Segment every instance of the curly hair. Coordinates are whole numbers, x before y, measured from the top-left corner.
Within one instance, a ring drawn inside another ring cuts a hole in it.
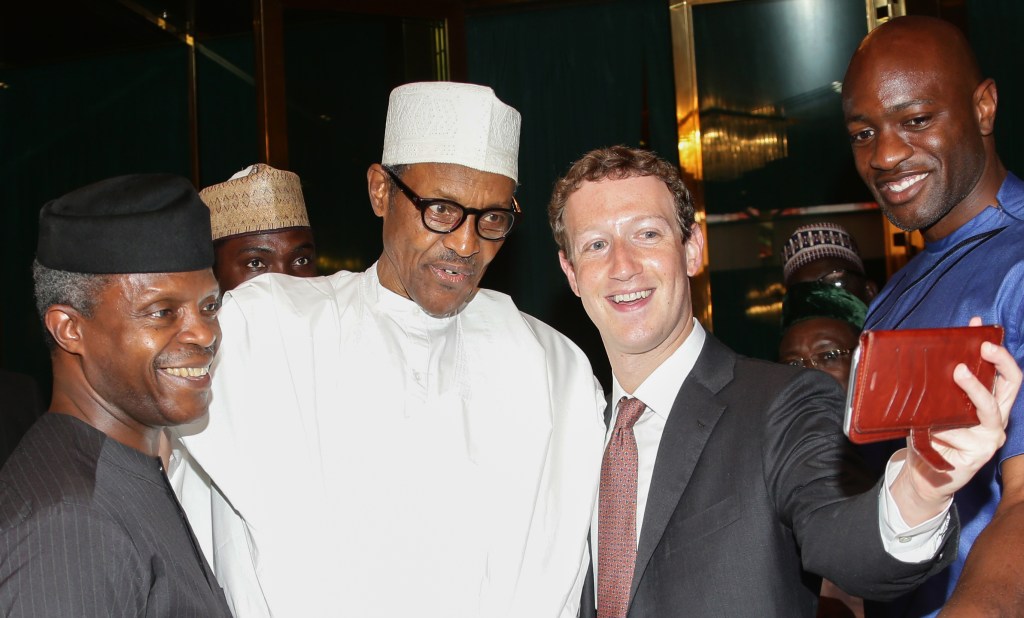
[[[677,220],[685,242],[689,239],[696,215],[692,195],[683,182],[676,166],[662,159],[652,152],[621,145],[589,151],[573,164],[565,176],[556,181],[548,208],[548,218],[556,243],[571,261],[572,257],[565,228],[564,211],[568,198],[586,182],[596,182],[608,179],[616,180],[637,177],[653,176],[664,182],[673,196]]]
[[[68,305],[86,317],[91,318],[101,292],[112,281],[109,275],[81,273],[52,269],[42,265],[37,261],[33,261],[34,293],[38,316],[43,320],[47,309],[54,305]],[[56,342],[43,324],[43,338],[49,350],[55,350]]]

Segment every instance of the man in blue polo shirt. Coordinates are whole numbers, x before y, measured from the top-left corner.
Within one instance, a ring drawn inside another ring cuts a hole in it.
[[[895,275],[870,305],[865,329],[892,329],[965,326],[974,315],[1005,328],[1005,346],[1021,366],[1024,362],[1024,182],[1006,170],[997,155],[993,133],[998,95],[993,79],[984,79],[964,35],[949,23],[933,18],[903,17],[884,24],[868,35],[852,58],[843,85],[843,108],[856,166],[887,218],[902,230],[921,230],[926,249]],[[1019,570],[1012,566],[1024,562],[1024,457],[1016,457],[1024,452],[1024,398],[1019,397],[1012,408],[1005,445],[972,482],[956,494],[955,502],[963,525],[958,560],[905,599],[878,609],[879,615],[934,616],[950,600],[946,611],[968,616],[986,615],[999,604],[1018,605]]]

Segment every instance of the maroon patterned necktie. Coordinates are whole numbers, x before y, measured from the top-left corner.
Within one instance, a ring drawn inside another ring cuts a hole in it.
[[[619,400],[617,420],[603,458],[600,487],[598,533],[598,618],[625,618],[629,601],[629,596],[636,558],[636,527],[638,452],[633,426],[645,410],[646,405],[637,398],[623,398]]]

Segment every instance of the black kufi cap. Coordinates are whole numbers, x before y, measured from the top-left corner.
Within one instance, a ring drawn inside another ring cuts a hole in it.
[[[189,181],[182,177],[166,174],[139,174],[111,178],[77,189],[44,205],[40,212],[37,259],[40,264],[51,269],[98,274],[184,272],[206,269],[214,263],[209,211]]]

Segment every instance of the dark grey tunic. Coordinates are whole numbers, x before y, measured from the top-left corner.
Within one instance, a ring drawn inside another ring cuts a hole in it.
[[[33,425],[0,473],[0,615],[55,618],[132,616],[188,618],[230,616],[224,596],[203,556],[158,461],[113,440],[101,432],[68,415],[46,413]]]

